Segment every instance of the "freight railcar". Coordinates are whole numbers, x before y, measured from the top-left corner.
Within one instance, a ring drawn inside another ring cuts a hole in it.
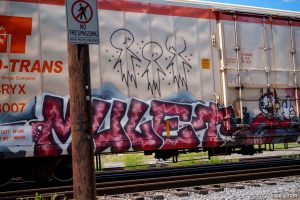
[[[90,45],[92,95],[91,99],[94,143],[95,153],[120,153],[134,151],[143,151],[147,154],[155,154],[156,158],[166,159],[177,155],[183,151],[208,151],[209,155],[239,153],[252,155],[256,152],[254,145],[295,142],[299,136],[300,34],[300,13],[194,1],[166,0],[98,0],[97,5],[99,10],[98,17],[100,32],[100,45]],[[70,167],[71,130],[70,125],[67,51],[66,9],[64,0],[1,0],[0,5],[0,95],[0,183],[6,183],[13,175],[46,180],[51,174],[58,179],[68,179],[70,174],[64,172]],[[83,30],[76,34],[90,34]],[[81,4],[86,4],[85,0],[80,0]]]

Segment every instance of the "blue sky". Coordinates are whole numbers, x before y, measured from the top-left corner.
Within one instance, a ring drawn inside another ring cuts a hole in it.
[[[216,2],[233,4],[242,5],[253,6],[257,7],[270,8],[284,10],[295,11],[300,12],[300,0],[204,0],[207,1]]]

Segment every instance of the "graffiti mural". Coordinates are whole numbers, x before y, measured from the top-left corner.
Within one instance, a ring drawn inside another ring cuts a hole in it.
[[[189,63],[193,54],[186,56],[182,55],[187,52],[187,45],[185,39],[171,34],[166,37],[164,46],[154,41],[150,41],[146,43],[143,41],[135,43],[135,38],[132,32],[126,29],[117,29],[111,34],[110,41],[111,46],[117,50],[117,55],[110,55],[108,62],[112,64],[114,71],[119,74],[122,81],[130,88],[130,81],[135,88],[139,88],[137,79],[141,79],[146,78],[147,84],[147,88],[141,88],[146,89],[152,93],[153,95],[156,91],[159,96],[161,96],[161,82],[164,81],[171,80],[177,85],[178,89],[183,88],[187,91],[189,89],[188,84],[188,74],[193,67]],[[159,63],[162,58],[169,62],[164,66]],[[136,68],[141,68],[143,72],[141,73],[137,72]],[[173,82],[168,82],[167,85],[171,86]],[[168,57],[165,52],[172,55]],[[112,60],[116,57],[115,62]],[[135,49],[137,53],[133,53]],[[145,61],[145,65],[141,64]]]
[[[225,108],[219,107],[214,102],[204,103],[200,102],[186,103],[180,103],[171,101],[153,100],[145,101],[133,98],[122,100],[113,98],[109,100],[94,97],[92,98],[93,122],[93,131],[95,147],[95,152],[118,152],[182,148],[195,148],[205,146],[215,146],[220,145],[225,142],[223,139],[228,136],[226,130],[229,125],[225,120],[233,116],[233,112],[232,107]],[[66,147],[70,154],[70,143],[71,129],[69,105],[68,99],[56,96],[45,94],[43,98],[42,107],[34,113],[41,113],[29,120],[32,133],[32,138],[34,145],[34,154],[40,156],[61,154]],[[166,126],[168,120],[170,127],[170,134],[166,134]],[[218,124],[219,128],[214,125]]]
[[[280,134],[292,134],[297,129],[296,120],[296,112],[294,107],[290,96],[286,96],[285,98],[281,99],[278,97],[275,88],[272,92],[269,88],[266,93],[262,93],[258,105],[260,113],[253,117],[248,123],[249,125],[249,129],[241,132],[244,137],[248,138],[246,143],[251,144],[255,143],[260,144],[271,143],[276,140],[276,136],[280,136]],[[246,116],[251,116],[248,112]]]
[[[161,46],[158,43],[154,42],[150,42],[146,44],[145,45],[143,49],[143,58],[148,61],[148,63],[142,75],[142,77],[146,76],[147,77],[148,87],[148,91],[149,89],[153,95],[155,89],[158,93],[160,97],[161,95],[160,82],[161,78],[163,81],[165,76],[166,78],[166,74],[162,66],[158,63],[158,59],[163,55],[163,50]],[[149,73],[149,67],[151,67],[154,72],[154,75],[152,79],[150,78]]]
[[[188,90],[188,86],[187,73],[191,71],[188,70],[193,68],[192,67],[188,62],[182,55],[186,50],[187,48],[184,38],[180,37],[176,37],[173,35],[171,35],[167,38],[166,43],[166,47],[169,52],[173,55],[169,64],[166,69],[171,68],[173,76],[173,82],[177,84],[178,88],[185,87],[187,91]],[[178,68],[182,68],[183,70],[183,74],[177,73],[176,75],[175,71],[176,69],[174,68],[175,62],[175,58],[177,58]]]
[[[114,70],[118,70],[116,71],[121,74],[121,78],[123,82],[125,82],[128,87],[129,85],[129,81],[133,83],[136,89],[137,87],[137,80],[136,69],[135,71],[136,65],[135,67],[136,62],[141,62],[141,61],[137,55],[131,50],[131,47],[134,42],[134,38],[133,34],[129,31],[125,29],[119,29],[112,33],[110,40],[112,46],[117,49],[119,54],[116,61],[113,66]],[[127,62],[127,55],[129,58],[128,64]]]
[[[292,122],[295,116],[295,112],[289,96],[280,101],[275,92],[268,92],[262,95],[259,102],[260,113],[253,118],[249,119],[249,125],[247,129],[240,129],[238,135],[235,134],[238,130],[234,121],[234,111],[232,106],[225,108],[213,102],[204,103],[199,101],[195,101],[187,103],[180,103],[174,100],[156,100],[156,99],[145,101],[134,98],[117,99],[113,97],[107,99],[103,99],[97,95],[92,98],[92,118],[93,122],[92,126],[95,148],[95,152],[113,152],[117,153],[131,151],[196,148],[201,147],[219,147],[225,145],[239,145],[240,140],[236,140],[242,137],[246,138],[246,143],[254,144],[254,136],[261,139],[256,141],[256,143],[271,143],[276,133],[285,133],[289,132],[288,127],[292,130],[293,126]],[[32,119],[28,119],[28,128],[26,130],[32,133],[32,141],[34,145],[34,155],[38,156],[57,155],[62,154],[64,151],[71,152],[71,127],[69,105],[69,99],[49,94],[45,94],[42,99],[42,107],[34,106],[31,108],[36,109],[33,113]],[[21,122],[24,124],[24,120],[10,124],[10,128],[19,127]],[[169,129],[170,133],[167,133],[167,124],[169,124]]]

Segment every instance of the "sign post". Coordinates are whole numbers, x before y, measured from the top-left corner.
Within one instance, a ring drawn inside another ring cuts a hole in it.
[[[74,199],[78,200],[85,199],[96,200],[95,177],[94,152],[92,129],[91,93],[90,80],[90,70],[89,49],[88,44],[99,44],[98,18],[96,0],[66,0],[66,7],[68,31],[68,61],[69,77],[70,99],[71,130],[72,132],[72,155],[73,177],[73,183]]]
[[[84,44],[99,44],[99,39],[98,20],[97,7],[96,0],[66,0],[67,17],[68,35],[68,39],[69,43]]]

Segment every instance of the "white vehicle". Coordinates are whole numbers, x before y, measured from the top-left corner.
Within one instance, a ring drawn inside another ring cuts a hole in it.
[[[298,140],[299,132],[300,39],[300,13],[194,1],[164,0],[97,0],[100,35],[100,45],[90,45],[91,78],[92,84],[93,131],[95,148],[95,153],[116,153],[132,151],[143,151],[147,154],[155,153],[157,158],[166,159],[179,154],[181,150],[200,151],[208,151],[209,155],[238,152],[244,154],[255,154],[254,144],[268,144],[294,142]],[[71,136],[69,107],[66,12],[64,0],[0,0],[0,167],[2,183],[6,183],[14,174],[47,179],[52,173],[56,179],[67,179],[61,171],[66,169],[62,163],[69,161]],[[80,0],[74,6],[74,16],[85,25],[90,13],[82,13],[82,8],[76,5],[87,6],[87,2]],[[84,31],[76,33],[85,35],[92,34]]]

